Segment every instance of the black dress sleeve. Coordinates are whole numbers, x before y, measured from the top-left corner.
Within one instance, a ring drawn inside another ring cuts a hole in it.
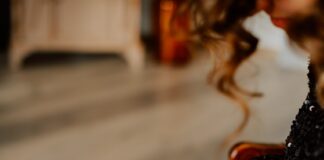
[[[324,160],[324,110],[319,104],[315,93],[316,83],[316,79],[314,75],[313,67],[309,64],[309,71],[308,75],[309,81],[309,88],[310,90],[305,101],[304,102],[291,126],[291,130],[289,135],[286,140],[285,156],[268,155],[255,158],[251,160]]]
[[[309,64],[309,71],[308,75],[309,81],[309,88],[310,90],[305,101],[299,111],[291,127],[291,131],[289,135],[286,140],[286,153],[285,160],[324,160],[324,110],[319,104],[315,93],[316,83],[316,79],[314,75],[313,67]]]

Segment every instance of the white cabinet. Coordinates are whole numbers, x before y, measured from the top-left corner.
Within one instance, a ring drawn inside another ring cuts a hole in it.
[[[143,48],[140,41],[140,0],[12,0],[12,32],[10,52],[10,65],[12,69],[16,70],[20,68],[24,59],[34,51],[72,51],[80,53],[117,53],[124,57],[133,70],[139,70],[144,64],[144,55]]]

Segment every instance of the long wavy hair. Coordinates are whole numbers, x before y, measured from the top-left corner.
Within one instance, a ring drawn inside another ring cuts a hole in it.
[[[191,17],[194,25],[194,29],[191,34],[194,40],[207,48],[213,55],[215,63],[208,76],[208,82],[214,86],[219,91],[236,102],[242,110],[244,114],[243,120],[237,129],[224,141],[223,145],[225,145],[231,140],[241,133],[244,128],[247,124],[250,114],[249,106],[246,97],[261,97],[262,93],[246,90],[239,86],[235,79],[236,73],[239,67],[255,53],[259,40],[243,27],[244,20],[258,12],[257,7],[258,0],[185,0],[178,12],[187,11],[192,12]],[[317,83],[317,95],[320,102],[324,102],[324,75],[323,36],[324,38],[323,22],[324,0],[317,0],[310,13],[297,15],[291,18],[287,26],[286,30],[292,42],[297,44],[310,52],[310,63],[315,66]],[[271,11],[274,3],[273,0],[269,0],[269,11]]]

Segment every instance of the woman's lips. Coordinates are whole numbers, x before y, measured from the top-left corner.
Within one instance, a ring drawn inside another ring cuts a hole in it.
[[[287,27],[289,19],[287,18],[273,17],[271,17],[271,20],[274,25],[280,28],[286,29],[285,28]]]
[[[270,1],[271,0],[257,0],[257,11],[263,10],[265,11],[271,16],[271,20],[274,25],[280,28],[281,28],[285,29],[287,25],[288,19],[289,18],[282,18],[286,16],[287,15],[281,15],[281,11],[279,15],[278,12],[277,14],[278,10],[274,10],[273,2],[272,4]]]

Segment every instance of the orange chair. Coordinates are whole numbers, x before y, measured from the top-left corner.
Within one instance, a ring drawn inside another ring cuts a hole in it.
[[[263,144],[251,143],[241,142],[243,143],[239,143],[232,147],[229,154],[229,160],[250,160],[253,158],[261,156],[270,155],[283,155],[285,154],[284,149],[285,151],[285,145],[283,144],[276,145],[270,144]]]

